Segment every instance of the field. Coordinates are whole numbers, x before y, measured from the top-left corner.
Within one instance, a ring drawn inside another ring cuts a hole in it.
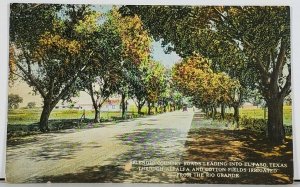
[[[8,117],[8,123],[11,124],[25,124],[23,125],[29,124],[36,123],[40,120],[39,119],[41,113],[41,109],[18,109],[14,110],[9,110]],[[83,110],[71,109],[54,109],[51,114],[50,119],[80,119],[83,113]],[[241,117],[243,117],[247,116],[253,118],[259,118],[263,119],[264,117],[264,110],[261,108],[255,108],[251,107],[253,108],[242,108],[240,109],[240,113]],[[290,106],[284,106],[284,124],[287,125],[291,125],[292,123],[292,107]],[[120,112],[101,112],[101,118],[103,119],[107,119],[113,117],[118,117],[122,116]],[[94,111],[92,110],[86,110],[86,118],[92,119],[94,116]],[[130,108],[129,106],[129,113],[137,113],[137,111],[136,107],[131,106]],[[147,113],[147,107],[143,107],[141,112]],[[234,112],[231,110],[227,111],[230,112]]]
[[[40,117],[41,111],[41,109],[18,109],[14,110],[10,110],[8,114],[8,124],[22,124],[26,125],[38,122]],[[51,114],[50,116],[50,120],[63,119],[80,119],[83,114],[83,110],[71,109],[54,109]],[[102,119],[105,119],[113,117],[120,117],[120,112],[101,112],[100,114]],[[94,111],[92,110],[86,110],[85,112],[86,118],[93,119],[94,117]]]
[[[241,117],[247,116],[248,117],[260,119],[263,119],[264,117],[264,109],[262,108],[242,108],[241,107],[240,112]],[[284,106],[283,109],[283,121],[285,125],[292,125],[292,106]],[[266,119],[267,117],[267,109],[266,111]]]
[[[41,108],[29,109],[20,109],[8,110],[8,124],[28,125],[31,124],[39,122],[39,120],[42,110]],[[80,119],[83,114],[83,110],[73,109],[54,109],[51,113],[49,120],[70,119]],[[100,113],[101,119],[108,119],[114,117],[121,117],[121,112],[117,112],[111,111],[109,112],[102,112]],[[94,110],[85,110],[85,117],[88,119],[93,119],[95,114]],[[137,107],[133,106],[130,106],[128,111],[127,114],[137,114]],[[141,112],[146,114],[148,109],[146,108],[148,107],[143,107],[141,111]]]

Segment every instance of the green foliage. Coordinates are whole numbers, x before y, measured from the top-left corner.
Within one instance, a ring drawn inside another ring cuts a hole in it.
[[[146,72],[146,76],[144,76],[144,80],[146,88],[147,94],[147,102],[158,102],[162,95],[166,90],[167,85],[166,78],[166,71],[163,65],[156,61],[150,60],[147,64],[143,64],[143,71]]]
[[[91,63],[90,58],[91,54],[89,50],[86,50],[88,43],[85,36],[90,33],[94,29],[88,29],[86,25],[95,26],[90,24],[90,18],[96,13],[87,5],[61,5],[39,4],[12,4],[11,9],[10,46],[14,51],[14,59],[14,65],[15,69],[10,71],[26,82],[32,88],[35,93],[39,93],[43,99],[44,103],[44,110],[41,116],[40,127],[42,131],[47,131],[47,119],[52,110],[60,100],[67,100],[77,94],[77,90],[76,83],[78,79],[84,72]]]
[[[30,108],[31,109],[36,107],[36,102],[28,102],[27,107],[28,108]]]
[[[249,130],[252,131],[259,133],[266,133],[267,127],[267,120],[263,119],[259,119],[248,117],[241,117],[240,122],[241,129],[242,128],[244,128]]]
[[[9,94],[8,97],[8,108],[11,109],[15,109],[19,108],[19,104],[23,102],[23,98],[21,97],[17,94]]]
[[[284,137],[281,115],[281,109],[284,99],[291,91],[290,33],[290,8],[286,6],[187,6],[133,6],[129,5],[121,8],[122,15],[130,15],[139,14],[141,18],[150,32],[156,40],[163,40],[162,44],[166,47],[168,51],[174,51],[182,57],[188,57],[198,53],[213,61],[213,69],[216,71],[223,71],[232,77],[240,81],[241,87],[236,93],[236,101],[231,105],[237,108],[241,104],[248,91],[254,88],[258,89],[260,93],[263,97],[269,109],[268,127],[268,135],[271,140],[279,144],[283,142]],[[238,123],[238,114],[235,115]]]

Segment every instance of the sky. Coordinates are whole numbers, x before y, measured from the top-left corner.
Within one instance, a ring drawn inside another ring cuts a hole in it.
[[[170,53],[171,54],[166,54],[161,46],[161,41],[157,41],[159,42],[153,42],[152,47],[153,47],[152,51],[152,55],[153,59],[160,62],[167,68],[171,68],[176,62],[180,61],[181,58],[174,52]]]

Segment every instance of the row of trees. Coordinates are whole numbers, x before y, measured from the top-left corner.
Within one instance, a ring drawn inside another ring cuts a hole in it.
[[[51,111],[60,100],[67,100],[76,95],[82,90],[90,94],[95,110],[95,120],[99,119],[99,109],[103,103],[111,94],[116,93],[122,96],[122,107],[125,112],[126,99],[133,97],[139,109],[147,102],[150,109],[157,103],[165,103],[173,91],[166,91],[165,88],[172,87],[172,82],[188,96],[192,96],[194,103],[200,106],[212,106],[226,104],[235,108],[236,118],[238,122],[238,109],[248,96],[251,90],[258,90],[268,108],[268,136],[273,143],[281,143],[284,139],[283,114],[283,100],[291,92],[290,33],[290,12],[289,7],[261,7],[185,6],[122,6],[119,11],[115,6],[108,14],[102,14],[94,10],[88,5],[11,4],[10,20],[10,77],[12,81],[16,76],[26,81],[43,99],[44,103],[40,121],[40,127],[42,131],[47,131],[48,119]],[[170,72],[165,75],[166,70],[150,58],[151,38],[161,41],[167,52],[174,51],[184,59],[181,63],[174,67],[172,75],[173,80],[169,82]],[[190,73],[197,75],[195,79]]]
[[[155,40],[163,40],[162,44],[167,51],[174,51],[183,58],[188,58],[192,57],[196,54],[201,54],[202,56],[211,60],[211,68],[215,73],[224,72],[234,80],[238,80],[240,87],[235,93],[236,98],[230,102],[237,110],[248,96],[249,90],[258,90],[260,94],[263,98],[268,108],[268,136],[271,141],[278,144],[282,143],[285,136],[283,124],[283,106],[284,98],[291,92],[291,73],[290,50],[290,11],[289,7],[280,6],[276,7],[232,6],[123,6],[121,9],[122,15],[131,16],[136,14],[140,16],[143,22]],[[203,99],[201,94],[198,99]]]
[[[21,103],[23,102],[23,98],[17,94],[9,94],[8,97],[8,109],[18,109],[20,104]],[[31,101],[33,102],[28,102],[26,107],[29,108],[35,108],[36,106],[36,102],[35,102]]]
[[[238,80],[233,79],[223,72],[217,73],[213,72],[211,68],[211,62],[197,54],[193,55],[184,59],[173,67],[173,80],[175,85],[180,91],[186,95],[191,97],[193,102],[198,108],[202,108],[206,113],[210,112],[212,118],[216,113],[216,108],[219,107],[221,108],[221,116],[224,120],[225,114],[225,106],[231,106],[235,108],[236,97],[237,93],[241,86]],[[237,123],[238,124],[239,117],[238,110],[235,109],[234,116]]]
[[[73,97],[78,95],[80,91],[86,91],[90,96],[95,112],[94,122],[100,122],[100,108],[107,99],[114,94],[121,95],[122,117],[125,117],[126,103],[129,98],[134,100],[140,113],[143,106],[147,103],[149,115],[153,107],[163,106],[165,111],[167,106],[171,104],[175,106],[181,104],[181,94],[171,89],[170,74],[162,65],[151,58],[151,37],[138,16],[121,16],[116,7],[104,14],[94,10],[90,5],[61,5],[39,4],[12,4],[10,19],[10,79],[12,83],[17,79],[24,80],[32,89],[43,98],[43,107],[39,124],[41,132],[48,131],[48,120],[51,112],[60,100],[69,100]]]

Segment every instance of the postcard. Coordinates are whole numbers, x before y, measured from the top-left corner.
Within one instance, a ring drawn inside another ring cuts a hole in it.
[[[9,81],[7,138],[6,179],[9,183],[189,183],[246,184],[288,184],[293,182],[293,147],[292,124],[290,19],[290,6],[236,6],[112,5],[74,4],[42,4],[12,3],[10,7],[9,50]]]

